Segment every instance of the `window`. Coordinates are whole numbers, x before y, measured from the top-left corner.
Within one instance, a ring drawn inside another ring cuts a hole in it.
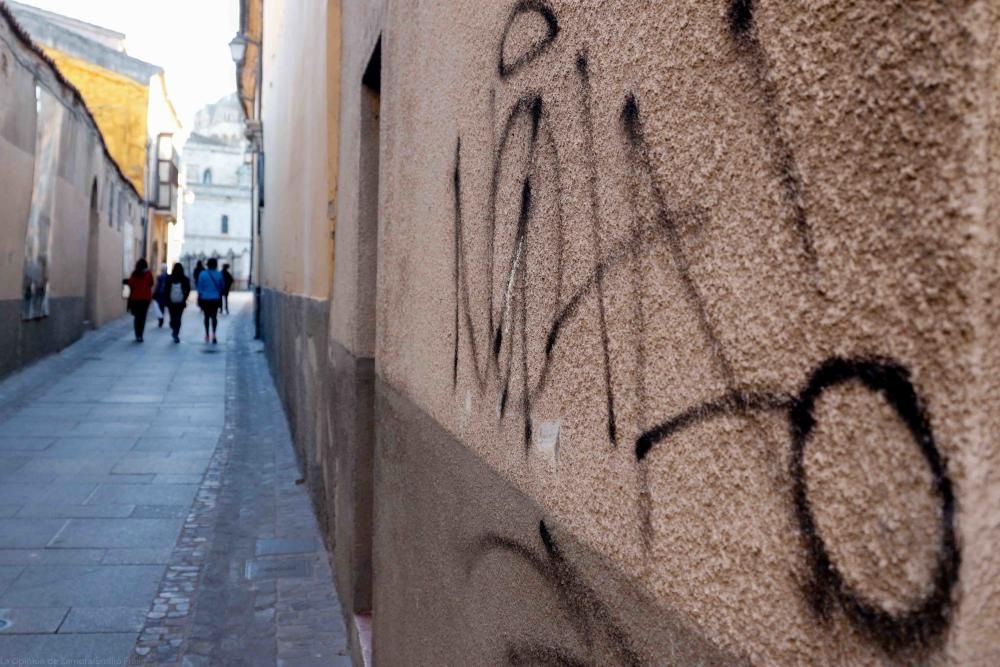
[[[108,195],[109,195],[107,212],[108,218],[108,224],[113,229],[115,220],[115,207],[116,199],[115,188],[113,185],[108,188]]]
[[[229,220],[228,215],[221,215],[221,234],[229,234]]]
[[[205,169],[203,173],[202,180],[202,184],[212,184],[212,173],[211,169]]]

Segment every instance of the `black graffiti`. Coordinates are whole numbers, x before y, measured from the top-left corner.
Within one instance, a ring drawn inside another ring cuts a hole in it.
[[[741,36],[750,31],[753,26],[753,0],[731,0],[728,16],[730,30],[734,36]]]
[[[719,417],[736,415],[745,416],[768,411],[787,410],[792,400],[786,396],[764,392],[752,392],[732,391],[719,398],[691,408],[645,432],[637,439],[635,449],[636,459],[641,462],[647,456],[654,445],[691,426]]]
[[[754,86],[762,97],[763,127],[765,135],[771,145],[771,151],[784,193],[786,204],[790,209],[794,228],[799,239],[810,277],[818,289],[818,260],[813,231],[805,207],[802,175],[793,151],[780,123],[778,93],[770,73],[770,66],[766,52],[760,41],[755,25],[753,0],[731,0],[728,13],[729,28],[739,54],[749,67]]]
[[[505,653],[510,665],[539,665],[593,667],[607,665],[605,654],[614,655],[615,663],[624,667],[640,667],[643,663],[609,608],[583,579],[576,568],[566,558],[544,521],[540,521],[538,532],[543,549],[540,555],[536,549],[517,540],[494,533],[485,534],[472,547],[468,570],[470,576],[477,565],[487,556],[495,552],[505,553],[524,562],[538,574],[555,595],[559,606],[572,625],[575,633],[589,654],[582,658],[569,648],[533,643],[510,644]]]
[[[507,22],[500,42],[498,62],[498,71],[501,78],[507,78],[535,59],[551,46],[559,32],[559,24],[554,12],[545,0],[521,0],[513,8]],[[547,31],[544,37],[533,43],[530,47],[511,62],[507,62],[504,53],[511,30],[519,17],[529,13],[534,13],[541,17],[546,23]]]
[[[635,452],[638,468],[641,533],[647,549],[653,542],[647,459],[656,447],[691,426],[724,417],[740,417],[765,438],[760,420],[772,413],[786,416],[791,437],[793,490],[791,502],[804,546],[809,577],[806,595],[820,618],[829,618],[835,604],[853,626],[889,651],[939,640],[949,623],[951,599],[958,576],[960,553],[955,534],[955,498],[945,461],[935,443],[929,419],[905,368],[896,360],[831,358],[814,369],[804,389],[792,393],[743,388],[697,283],[684,244],[686,232],[705,223],[704,210],[675,208],[668,187],[658,179],[637,96],[625,94],[618,119],[624,149],[627,195],[631,216],[630,233],[613,243],[602,241],[602,222],[589,55],[584,48],[575,57],[585,167],[592,272],[564,299],[564,223],[561,161],[543,92],[529,90],[514,102],[494,143],[485,218],[486,327],[473,316],[463,200],[461,135],[456,140],[452,177],[454,201],[454,312],[453,389],[458,389],[461,332],[465,330],[472,378],[481,395],[494,382],[500,419],[506,418],[520,372],[520,404],[525,452],[532,438],[531,406],[547,388],[555,354],[573,321],[584,316],[583,303],[595,301],[600,355],[609,444],[616,447],[622,435],[610,348],[606,285],[610,272],[631,266],[631,315],[635,349],[634,385],[639,409]],[[910,431],[932,473],[941,507],[941,538],[930,592],[905,612],[888,612],[850,588],[832,560],[812,518],[802,459],[813,425],[812,407],[824,389],[852,380],[885,397]],[[690,312],[725,391],[718,398],[688,408],[650,428],[646,376],[646,277],[638,270],[642,254],[665,247],[669,265],[681,288],[681,304]],[[754,0],[730,0],[726,16],[733,45],[748,70],[761,104],[762,126],[781,185],[786,210],[801,247],[805,270],[818,288],[818,262],[800,168],[780,122],[777,92],[756,24]],[[502,35],[498,65],[501,80],[526,67],[555,42],[560,28],[554,13],[544,2],[523,1],[515,5]],[[529,248],[538,210],[552,210],[555,205],[555,244],[555,294],[529,291]],[[508,64],[503,51],[517,17],[536,12],[547,24],[549,34]],[[586,664],[555,647],[510,646],[508,661],[512,664]],[[548,315],[544,352],[533,386],[529,377],[528,328],[529,296],[533,315]],[[497,223],[502,174],[514,172],[519,196],[504,227]],[[493,535],[494,546],[530,559],[528,548]],[[495,251],[501,229],[512,232],[510,256],[500,257]],[[542,523],[539,532],[551,559],[558,553]],[[514,145],[524,150],[522,164],[509,164]],[[498,292],[493,275],[498,266],[503,278]],[[495,91],[490,90],[491,120],[495,112]],[[545,191],[553,201],[538,201]]]
[[[500,377],[501,390],[498,410],[502,418],[506,413],[513,370],[513,345],[506,345],[506,354],[502,360],[505,328],[520,326],[522,361],[522,409],[524,425],[524,440],[527,446],[531,438],[530,395],[528,384],[526,326],[527,314],[527,285],[525,257],[528,229],[532,208],[532,178],[543,113],[543,102],[539,95],[529,94],[520,98],[508,115],[494,158],[489,199],[489,293],[489,324],[492,341],[490,360],[480,364],[476,332],[472,319],[464,244],[461,181],[461,138],[457,140],[453,176],[455,204],[455,277],[456,321],[453,383],[457,383],[459,310],[463,311],[469,336],[474,370],[480,390],[484,389],[488,378],[487,369],[492,368]],[[497,230],[496,213],[501,174],[511,135],[521,122],[527,122],[530,132],[526,172],[522,181],[520,204],[512,252],[507,268],[508,278],[500,312],[494,316],[493,288],[492,280]],[[459,308],[460,299],[465,308]]]
[[[601,215],[597,188],[597,157],[593,142],[589,69],[586,52],[578,53],[576,63],[580,87],[585,149],[589,157],[588,192],[591,220],[591,242],[595,266],[593,272],[564,305],[562,297],[563,227],[561,167],[557,145],[549,127],[543,97],[538,92],[521,95],[508,114],[494,152],[487,206],[488,243],[486,260],[490,359],[482,359],[479,349],[480,336],[473,321],[465,246],[465,227],[461,171],[461,136],[456,141],[452,178],[454,201],[454,265],[455,305],[453,335],[453,388],[458,384],[460,323],[463,319],[468,336],[474,377],[480,392],[485,391],[491,372],[496,374],[499,386],[498,411],[502,419],[507,413],[514,370],[514,344],[506,335],[511,330],[520,335],[521,408],[525,448],[529,445],[532,432],[531,404],[547,385],[553,354],[564,328],[579,315],[582,299],[594,292],[597,300],[608,439],[612,446],[617,445],[618,429],[604,290],[604,278],[611,269],[638,260],[641,252],[651,252],[650,242],[667,242],[690,303],[695,310],[723,376],[728,379],[733,375],[689,271],[680,239],[682,222],[698,217],[692,212],[668,210],[654,177],[636,99],[627,95],[620,118],[627,145],[634,200],[640,187],[636,178],[648,178],[659,209],[658,219],[645,225],[637,213],[631,236],[605,253],[601,244]],[[555,252],[557,289],[539,377],[534,386],[529,385],[527,337],[528,277],[527,255],[534,200],[535,183],[541,181],[537,163],[544,158],[554,163],[557,245]],[[506,280],[499,310],[495,307],[493,277],[497,259],[494,250],[497,240],[497,202],[501,177],[514,131],[527,126],[527,150],[517,219],[510,258],[503,267]],[[642,288],[634,279],[633,311],[637,320],[636,347],[642,351]],[[636,372],[640,395],[645,395],[642,371],[645,362],[640,351]],[[640,401],[642,413],[646,410],[645,401]]]
[[[888,648],[895,650],[914,644],[926,644],[939,637],[947,627],[953,588],[957,582],[961,559],[954,527],[955,497],[945,461],[937,447],[929,419],[905,368],[891,360],[853,360],[834,358],[817,367],[806,386],[791,407],[789,415],[792,440],[791,470],[795,510],[812,573],[812,580],[808,587],[809,597],[814,609],[823,617],[827,617],[833,604],[837,602],[854,625]],[[882,396],[905,425],[931,471],[934,491],[941,503],[940,524],[941,541],[938,547],[930,591],[903,612],[890,612],[867,600],[845,581],[817,528],[810,504],[804,465],[804,452],[816,425],[814,409],[817,400],[827,390],[851,381],[858,381],[869,390]]]
[[[811,374],[804,388],[795,396],[771,392],[731,392],[719,398],[689,409],[645,432],[636,440],[635,453],[639,463],[647,458],[654,446],[687,428],[715,419],[733,416],[746,417],[765,412],[783,411],[788,421],[791,444],[792,503],[805,550],[810,579],[806,589],[808,600],[821,618],[829,618],[833,605],[837,603],[852,624],[886,649],[894,651],[913,645],[927,645],[939,638],[948,626],[953,589],[957,583],[961,559],[955,531],[955,496],[946,463],[937,446],[929,418],[906,369],[892,359],[849,359],[833,357],[820,364]],[[884,399],[906,427],[932,474],[933,489],[940,503],[940,539],[929,592],[903,612],[891,612],[866,599],[846,582],[818,530],[810,503],[804,463],[805,449],[816,426],[814,411],[817,400],[828,390],[854,380]]]
[[[459,138],[456,146],[454,162],[455,166],[453,170],[454,216],[456,233],[454,234],[453,275],[453,282],[457,291],[460,278],[460,271],[459,267],[461,258],[460,243],[461,237],[459,231],[461,227],[461,169],[460,165],[461,147],[461,139]],[[459,359],[457,342],[459,338],[459,324],[460,310],[458,296],[456,292],[454,303],[454,321],[453,338],[456,342],[453,352],[453,388],[457,386]]]
[[[702,336],[708,345],[718,370],[728,385],[734,384],[735,374],[723,348],[722,343],[709,318],[705,303],[691,274],[689,260],[682,246],[680,227],[683,214],[668,207],[663,189],[656,179],[637,101],[634,95],[628,94],[619,116],[632,158],[631,162],[636,168],[631,170],[629,181],[630,195],[629,200],[634,204],[638,200],[639,180],[643,176],[649,180],[656,208],[657,223],[665,229],[672,262],[676,273],[683,287],[685,296],[689,306],[695,313]],[[638,211],[634,211],[635,217],[639,217]]]
[[[616,421],[614,391],[611,376],[610,348],[603,281],[604,277],[603,264],[603,254],[601,250],[601,230],[600,207],[598,193],[598,177],[596,160],[587,160],[588,172],[587,177],[591,219],[591,241],[598,258],[598,270],[595,274],[595,284],[597,295],[607,413],[607,426],[608,438],[612,445],[617,445],[617,425]],[[589,73],[589,65],[586,53],[581,51],[576,58],[576,69],[580,80],[582,115],[585,129],[584,136],[586,155],[594,156],[594,132],[591,103],[592,95]],[[550,354],[556,339],[557,330],[555,327],[547,339],[546,354]],[[557,322],[557,326],[561,327],[561,322]]]

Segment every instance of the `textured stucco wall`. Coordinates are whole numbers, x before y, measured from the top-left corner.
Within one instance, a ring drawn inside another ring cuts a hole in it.
[[[717,2],[394,3],[384,19],[376,368],[380,379],[416,405],[536,504],[543,515],[719,651],[761,664],[990,664],[997,659],[996,500],[995,333],[996,235],[988,170],[995,90],[995,8],[988,2]],[[344,7],[341,173],[359,151],[356,129],[360,76],[379,28],[377,2]],[[341,186],[332,336],[352,343],[349,253],[340,254],[358,198]],[[379,533],[376,552],[421,535]],[[624,631],[639,639],[655,630],[637,618]],[[419,596],[385,601],[420,614]],[[377,615],[375,642],[394,642]]]
[[[372,181],[370,172],[363,167],[372,160],[372,152],[377,150],[377,138],[373,139],[362,123],[363,109],[369,121],[372,110],[370,92],[363,92],[362,78],[372,56],[381,33],[385,8],[382,2],[342,3],[339,151],[339,164],[337,194],[337,246],[330,319],[330,338],[342,345],[356,357],[374,357],[375,340],[369,327],[374,320],[374,299],[364,298],[365,288],[374,285],[377,247],[370,211],[365,211],[364,204],[378,206],[375,197],[381,185]]]
[[[636,664],[991,665],[1000,661],[998,395],[998,242],[996,184],[997,9],[989,2],[772,2],[733,0],[627,3],[619,1],[385,2],[342,2],[336,190],[318,178],[331,157],[317,137],[334,130],[319,66],[323,3],[272,3],[265,9],[264,126],[268,184],[264,226],[264,323],[271,362],[295,430],[304,468],[333,547],[346,614],[374,609],[375,664]],[[317,331],[326,311],[309,296],[313,263],[330,197],[335,199],[336,247],[327,337]],[[379,102],[361,80],[380,36],[382,64]]]

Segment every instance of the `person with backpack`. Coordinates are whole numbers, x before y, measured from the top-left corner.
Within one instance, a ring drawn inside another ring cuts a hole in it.
[[[196,288],[198,292],[199,304],[204,314],[205,342],[208,343],[210,339],[213,344],[217,344],[216,332],[218,320],[218,314],[222,301],[222,295],[224,287],[224,280],[222,274],[217,270],[218,264],[217,259],[213,257],[208,260],[207,268],[200,274],[196,283]]]
[[[135,269],[129,277],[122,282],[129,287],[129,292],[127,308],[134,318],[134,330],[136,342],[142,343],[146,317],[153,295],[154,279],[152,274],[148,269],[148,262],[144,259],[140,259],[136,262]]]
[[[153,301],[155,301],[159,309],[158,316],[158,327],[162,329],[168,305],[167,291],[168,276],[167,263],[162,263],[160,269],[160,273],[157,277],[153,294]]]
[[[191,284],[184,272],[183,266],[179,263],[175,263],[166,285],[167,306],[169,313],[173,341],[178,344],[182,317],[191,288]]]
[[[229,306],[228,297],[235,279],[230,270],[230,266],[227,262],[222,268],[223,284],[222,302],[223,310],[226,314],[229,314]]]

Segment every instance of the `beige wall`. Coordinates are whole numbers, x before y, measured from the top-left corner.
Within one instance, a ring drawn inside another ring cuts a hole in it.
[[[996,417],[992,303],[997,270],[988,165],[996,66],[988,47],[997,16],[988,2],[890,4],[862,0],[832,5],[750,3],[553,3],[558,34],[533,58],[532,45],[548,41],[546,18],[530,9],[512,17],[512,3],[392,3],[383,34],[377,370],[380,378],[429,414],[581,542],[658,604],[676,611],[713,645],[761,664],[873,664],[927,659],[938,664],[987,664],[998,655],[996,486]],[[349,177],[358,157],[360,76],[379,28],[378,9],[351,2],[344,10],[341,166],[332,337],[366,357],[353,293],[359,252],[350,227],[359,203]],[[555,457],[545,447],[553,422],[560,425]]]
[[[337,221],[327,342],[316,330],[325,313],[318,303],[268,296],[272,362],[316,500],[335,540],[340,588],[348,614],[374,608],[377,664],[525,664],[525,656],[585,664],[872,664],[990,665],[1000,656],[998,398],[996,180],[997,10],[989,3],[752,3],[748,0],[660,2],[343,2],[338,24],[322,3],[269,3],[265,8],[263,115],[267,173],[262,272],[266,288],[321,300],[331,287],[331,217]],[[361,79],[381,35],[382,77],[378,103]],[[496,581],[524,582],[520,597]]]
[[[364,104],[370,109],[370,101],[362,98],[362,77],[380,35],[384,9],[380,2],[342,3],[343,21],[341,59],[342,63],[339,136],[340,164],[338,176],[337,229],[337,247],[330,321],[330,337],[358,357],[374,357],[374,340],[368,329],[373,316],[374,303],[362,295],[362,286],[371,283],[375,261],[371,254],[376,251],[373,229],[361,222],[363,195],[370,195],[373,186],[362,168],[362,109]]]
[[[263,286],[291,294],[326,300],[329,295],[333,246],[332,223],[328,218],[327,145],[327,86],[325,74],[328,18],[326,2],[292,3],[265,3],[264,14],[262,101],[261,118],[264,126],[265,178],[265,202],[259,274]]]
[[[45,353],[56,351],[80,335],[86,316],[95,315],[90,324],[99,325],[124,313],[124,303],[120,297],[125,236],[122,230],[131,225],[141,245],[141,211],[139,199],[102,148],[97,127],[71,91],[57,77],[53,69],[12,30],[5,17],[0,17],[0,198],[5,203],[0,209],[0,301],[5,319],[1,340],[4,351],[0,364],[0,372],[6,372]],[[24,266],[25,237],[33,185],[34,156],[36,139],[35,98],[36,83],[55,95],[66,108],[56,182],[54,218],[50,227],[49,274],[50,317],[25,324],[19,319]],[[90,223],[91,189],[96,181],[99,195],[99,221],[97,232],[96,306],[93,313],[87,313],[86,301],[91,227]],[[132,211],[112,226],[107,225],[108,188],[113,185],[123,192],[124,209]]]

